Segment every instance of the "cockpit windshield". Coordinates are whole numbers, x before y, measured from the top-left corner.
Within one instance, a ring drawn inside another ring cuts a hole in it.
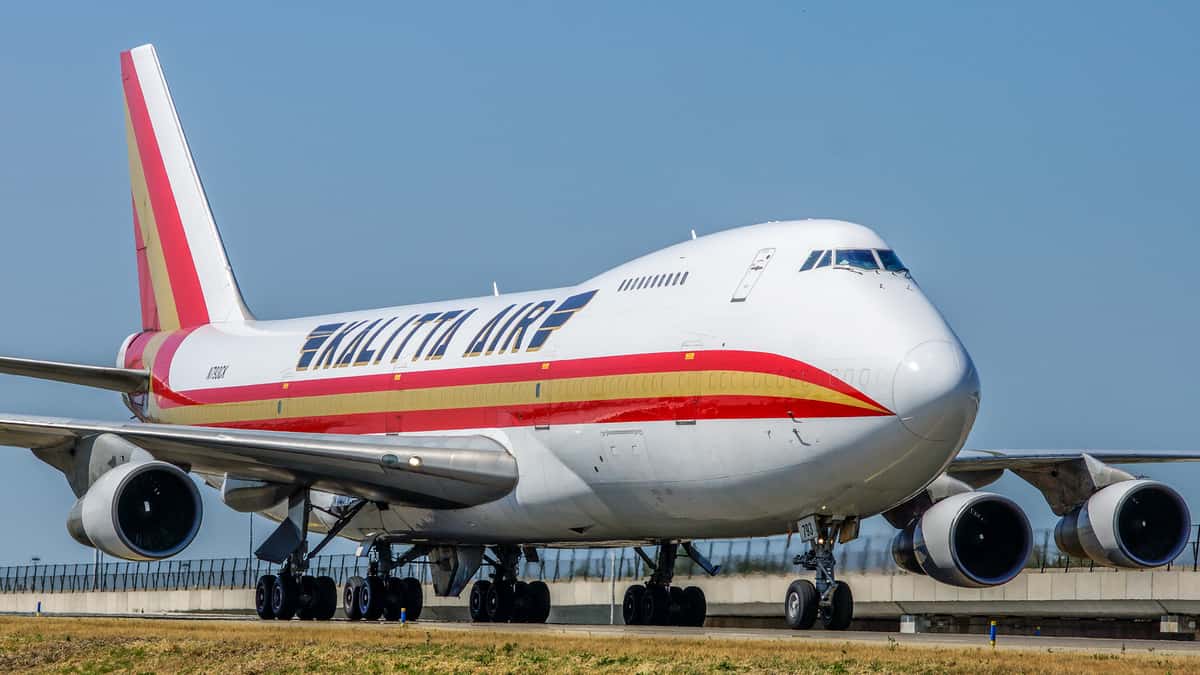
[[[907,271],[907,269],[893,250],[875,250],[884,268],[889,271],[896,272],[902,272]]]
[[[879,265],[872,251],[868,249],[838,249],[835,255],[835,265],[840,266],[871,270],[879,269]]]
[[[896,253],[889,249],[818,249],[811,252],[799,270],[805,271],[828,266],[866,270],[883,270],[900,273],[907,273],[908,269],[901,261]]]

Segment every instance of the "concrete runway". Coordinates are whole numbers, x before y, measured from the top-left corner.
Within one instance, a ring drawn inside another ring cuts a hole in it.
[[[892,640],[901,645],[936,647],[989,648],[987,635],[934,633],[914,634],[865,631],[792,631],[781,629],[667,627],[608,625],[558,624],[478,624],[455,622],[422,621],[408,625],[410,629],[423,628],[445,631],[482,631],[507,634],[561,635],[578,637],[619,638],[625,636],[713,640],[794,641],[889,644]],[[997,639],[997,649],[1035,651],[1073,651],[1093,653],[1150,653],[1200,656],[1200,642],[1186,641],[1036,636],[1006,636],[1002,634]],[[98,618],[216,620],[234,622],[260,622],[244,615],[189,613],[183,614],[127,615],[92,615]],[[386,622],[358,623],[338,619],[323,625],[343,626],[348,630],[368,626],[401,628],[399,624]],[[299,631],[313,623],[293,621],[287,623]]]

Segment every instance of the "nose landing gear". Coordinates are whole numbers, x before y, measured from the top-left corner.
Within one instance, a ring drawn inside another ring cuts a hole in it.
[[[658,547],[654,561],[638,546],[634,549],[653,571],[646,585],[636,584],[627,587],[622,604],[622,616],[626,625],[692,626],[696,627],[703,626],[706,619],[707,605],[703,590],[695,586],[683,588],[672,586],[675,564],[680,544],[663,540]],[[711,575],[719,572],[719,567],[714,567],[693,548],[688,541],[682,544],[686,553]]]
[[[803,578],[792,582],[785,595],[784,610],[786,623],[793,629],[811,629],[819,618],[825,630],[846,630],[853,619],[853,597],[849,585],[835,578],[836,559],[833,552],[834,540],[843,535],[844,522],[819,519],[816,538],[811,541],[809,552],[794,557],[793,564],[816,572],[816,583]],[[850,526],[857,532],[857,521]]]

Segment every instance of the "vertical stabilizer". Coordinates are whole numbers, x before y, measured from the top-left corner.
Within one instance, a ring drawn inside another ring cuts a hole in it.
[[[122,82],[124,93],[143,329],[150,330],[170,330],[218,322],[242,321],[252,318],[244,303],[225,251],[153,45],[143,45],[121,54]]]

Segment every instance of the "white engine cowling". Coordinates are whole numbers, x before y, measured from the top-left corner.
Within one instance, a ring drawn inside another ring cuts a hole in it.
[[[171,464],[159,461],[124,463],[103,474],[76,503],[68,517],[68,530],[78,542],[93,546],[107,554],[127,560],[156,560],[176,555],[186,548],[198,533],[202,519],[202,501],[198,490],[186,472]]]
[[[1006,583],[1019,574],[1028,559],[1032,546],[1032,533],[1027,517],[1017,504],[1006,497],[992,493],[971,491],[953,495],[934,504],[908,529],[901,531],[893,541],[893,556],[900,566],[910,571],[924,573],[940,582],[961,587],[987,587]]]
[[[1154,480],[1129,480],[1113,484],[1098,491],[1076,510],[1061,519],[1055,529],[1055,540],[1060,550],[1080,558],[1088,558],[1100,564],[1128,568],[1148,568],[1162,566],[1174,560],[1187,545],[1191,527],[1190,514],[1185,501],[1173,488]]]

